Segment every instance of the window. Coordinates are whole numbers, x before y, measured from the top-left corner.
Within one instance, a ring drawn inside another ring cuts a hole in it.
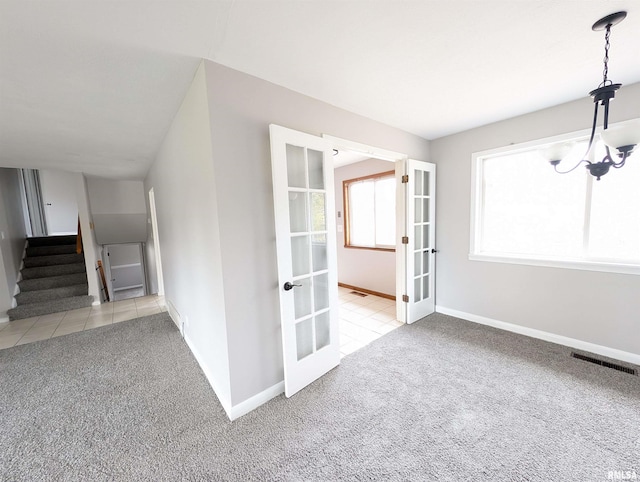
[[[569,174],[559,175],[540,154],[541,149],[551,144],[550,139],[473,155],[474,185],[470,259],[565,267],[640,274],[640,156],[640,152],[635,152],[621,169],[612,169],[598,182],[582,165]],[[572,141],[574,146],[569,158],[561,163],[559,169],[566,169],[575,165],[586,150],[588,139],[586,135],[570,135],[554,138],[553,142]],[[604,154],[604,145],[597,143],[593,160],[600,160]]]
[[[343,181],[343,186],[345,221],[345,247],[391,250],[395,250],[395,228],[396,212],[395,189],[395,171],[390,171],[364,177]]]

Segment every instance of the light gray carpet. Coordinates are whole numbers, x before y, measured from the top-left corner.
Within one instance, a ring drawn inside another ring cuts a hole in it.
[[[225,480],[250,481],[417,480],[606,481],[609,471],[636,471],[640,478],[640,378],[570,358],[569,349],[439,315],[397,330],[342,360],[342,365],[289,400],[281,396],[231,424],[228,420],[172,322],[163,314],[0,351],[0,480]]]

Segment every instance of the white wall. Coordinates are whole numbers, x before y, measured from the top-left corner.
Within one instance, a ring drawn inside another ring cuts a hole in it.
[[[336,234],[337,236],[338,282],[394,296],[396,295],[396,252],[391,252],[349,248],[345,248],[344,229]],[[344,222],[344,210],[343,181],[378,173],[395,170],[395,163],[376,159],[370,159],[335,169],[335,187],[336,211],[341,213],[341,218],[335,217],[342,230]]]
[[[76,199],[75,186],[75,177],[74,173],[56,170],[40,170],[39,173],[48,235],[77,234],[78,212],[78,207]]]
[[[142,181],[113,180],[94,177],[87,177],[87,184],[92,216],[95,228],[95,235],[98,243],[102,245],[109,244],[136,242],[143,242],[147,241],[149,218],[145,200],[144,185]]]
[[[590,98],[580,100],[435,140],[431,144],[432,161],[438,164],[437,229],[437,246],[440,251],[437,256],[436,301],[438,306],[538,330],[640,355],[640,337],[638,333],[638,314],[640,310],[640,276],[473,261],[468,261],[469,247],[471,172],[471,154],[476,152],[589,128],[594,106]],[[611,106],[612,123],[640,116],[640,83],[621,88]],[[628,162],[639,162],[640,153],[635,153]],[[609,182],[606,177],[600,182]]]
[[[158,219],[158,234],[162,249],[165,295],[171,314],[179,321],[188,322],[184,328],[185,337],[225,409],[230,409],[229,366],[227,348],[227,330],[223,289],[217,191],[219,183],[231,184],[233,179],[218,179],[214,174],[205,72],[201,63],[190,88],[160,148],[157,156],[145,179],[145,192],[154,188]],[[146,263],[156,266],[153,253],[146,253]],[[227,201],[233,205],[235,196]]]
[[[97,261],[102,259],[101,249],[96,240],[90,209],[87,185],[87,181],[85,177],[82,173],[75,173],[75,192],[78,209],[78,216],[80,220],[83,247],[88,283],[88,294],[94,298],[94,304],[101,303],[104,294],[101,290],[101,282],[98,272],[96,271]]]
[[[323,133],[406,154],[413,158],[429,160],[428,142],[416,136],[337,108],[330,105],[209,61],[205,61],[210,111],[215,181],[208,189],[216,194],[219,219],[225,304],[229,345],[229,356],[231,383],[231,398],[234,406],[264,392],[268,392],[283,380],[281,336],[280,327],[271,167],[268,125],[273,123],[319,136]],[[164,262],[167,258],[164,236],[160,232]],[[198,202],[208,202],[205,194],[199,194]],[[170,277],[165,268],[165,285]],[[162,212],[165,206],[159,206],[158,213]]]
[[[20,192],[18,171],[14,169],[0,168],[0,319],[5,318],[7,309],[12,308],[14,294],[26,240],[26,229],[24,221],[22,197]]]

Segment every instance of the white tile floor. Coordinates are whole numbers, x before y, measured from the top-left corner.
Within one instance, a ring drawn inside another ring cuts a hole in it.
[[[85,308],[8,322],[0,322],[0,349],[42,340],[132,319],[166,311],[164,298],[153,295],[114,302]]]
[[[350,354],[374,340],[392,331],[404,323],[396,320],[396,311],[395,301],[372,295],[367,295],[363,297],[353,294],[351,289],[339,287],[340,317],[340,345],[341,356],[345,356]]]
[[[0,322],[0,349],[7,348],[59,336],[166,311],[164,298],[154,295],[103,304],[96,306],[8,322]],[[403,324],[395,319],[395,301],[372,295],[360,296],[351,294],[352,290],[339,287],[340,317],[340,345],[341,356],[346,356]]]

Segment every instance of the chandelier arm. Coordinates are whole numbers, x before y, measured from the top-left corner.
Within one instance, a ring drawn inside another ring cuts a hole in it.
[[[590,162],[585,160],[580,160],[575,166],[568,170],[564,171],[562,171],[558,170],[557,165],[555,165],[553,166],[556,173],[562,174],[566,174],[571,172],[578,168],[582,163],[589,163],[590,165]]]
[[[593,119],[591,132],[589,141],[588,146],[584,155],[583,158],[586,158],[590,151],[592,147],[595,135],[597,123],[598,113],[598,102],[595,102]]]
[[[620,161],[617,163],[616,163],[612,161],[612,167],[616,168],[620,168],[624,166],[626,161],[626,160],[630,154],[628,151],[624,151],[626,152],[621,153],[621,161]]]

